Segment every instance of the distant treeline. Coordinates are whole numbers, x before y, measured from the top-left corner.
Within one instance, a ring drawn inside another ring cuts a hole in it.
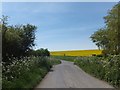
[[[49,53],[48,49],[46,49],[40,48],[42,49],[35,50],[31,50],[29,53],[29,55],[38,56],[50,56],[50,51]]]
[[[104,55],[111,54],[116,55],[120,53],[120,2],[114,6],[110,11],[109,9],[108,15],[104,17],[105,21],[105,25],[106,23],[105,27],[101,28],[97,31],[91,36],[92,41],[97,45],[99,49],[103,49],[103,53]]]
[[[33,46],[35,46],[34,39],[35,41],[35,32],[37,28],[36,26],[30,24],[22,25],[8,25],[8,17],[6,16],[2,16],[1,21],[3,22],[1,23],[0,24],[0,28],[2,28],[2,61],[5,62],[10,62],[11,58],[10,60],[9,58],[17,57],[15,58],[20,58],[26,56],[32,56],[30,55],[34,56],[32,55],[39,56],[48,56],[50,55],[48,50],[46,49],[33,50]]]

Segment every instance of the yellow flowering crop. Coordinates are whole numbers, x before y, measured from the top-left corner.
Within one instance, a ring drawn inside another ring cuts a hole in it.
[[[50,53],[51,55],[62,56],[85,56],[98,55],[102,54],[102,50],[72,50],[70,51],[51,51]]]

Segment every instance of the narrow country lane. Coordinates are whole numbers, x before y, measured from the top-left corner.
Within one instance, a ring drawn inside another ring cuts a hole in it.
[[[62,59],[62,64],[57,65],[52,68],[52,69],[46,76],[42,81],[36,88],[114,88],[108,84],[107,83],[96,78],[91,76],[90,75],[86,73],[81,69],[77,66],[72,63],[73,62],[63,61]]]

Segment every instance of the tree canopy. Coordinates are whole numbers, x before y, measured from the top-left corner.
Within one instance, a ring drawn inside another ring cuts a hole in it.
[[[104,50],[105,53],[110,54],[119,54],[120,52],[120,3],[118,3],[118,4],[114,6],[110,11],[109,9],[108,15],[104,17],[105,23],[105,25],[106,23],[105,28],[102,28],[97,31],[93,34],[91,36],[92,41],[99,47]]]
[[[48,50],[46,49],[33,50],[33,46],[35,46],[35,42],[34,44],[35,38],[35,32],[37,28],[36,26],[30,24],[22,25],[8,25],[8,18],[7,16],[3,16],[1,19],[2,23],[1,22],[2,34],[2,57],[4,62],[9,62],[9,59],[7,59],[13,57],[17,57],[19,58],[25,56],[31,55],[35,55],[34,53],[31,53],[31,51],[33,51],[37,54],[36,55],[40,56],[48,56],[50,55]]]

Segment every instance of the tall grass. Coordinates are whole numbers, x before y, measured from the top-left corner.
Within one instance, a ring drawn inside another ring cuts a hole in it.
[[[112,85],[116,87],[120,87],[120,55],[112,55],[114,56],[110,56],[106,58],[102,57],[94,57],[96,56],[92,57],[77,57],[75,60],[75,64],[79,66],[81,68],[88,73],[92,74],[92,75],[97,77],[108,82]]]
[[[7,90],[9,88],[26,88],[31,89],[29,88],[34,88],[37,83],[39,83],[42,79],[47,73],[49,71],[53,64],[53,62],[58,62],[57,60],[55,61],[50,58],[46,57],[37,57],[31,56],[33,57],[25,57],[19,60],[15,58],[14,57],[14,61],[11,64],[7,65],[4,64],[6,63],[3,63],[2,68],[2,88]]]

